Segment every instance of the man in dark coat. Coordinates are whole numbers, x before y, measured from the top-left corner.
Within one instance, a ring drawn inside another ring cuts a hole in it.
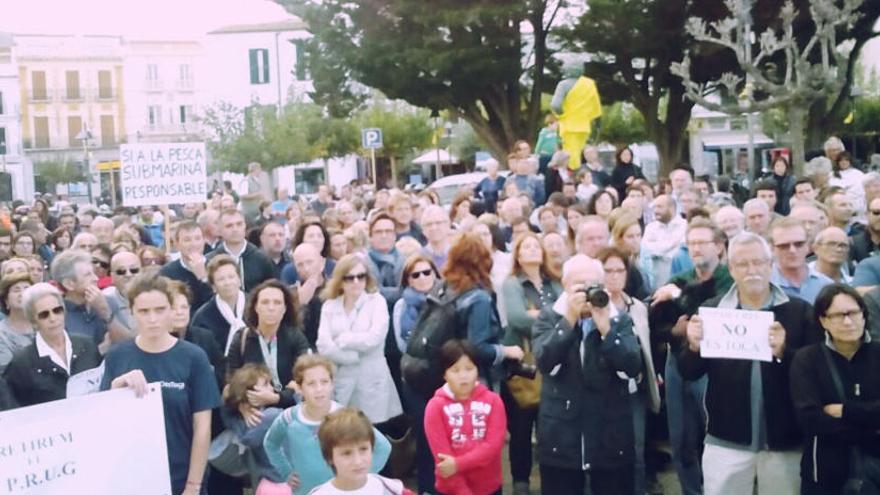
[[[255,246],[245,240],[246,228],[244,215],[239,211],[230,209],[222,212],[220,216],[220,227],[223,240],[212,253],[208,256],[208,260],[219,254],[228,254],[238,261],[239,271],[245,293],[247,293],[261,282],[275,277],[275,272],[271,260]]]
[[[703,338],[703,322],[699,316],[692,317],[687,326],[688,345],[683,347],[678,357],[679,370],[684,378],[693,380],[708,375],[705,404],[708,417],[708,425],[702,464],[705,494],[751,493],[757,481],[758,493],[793,493],[799,490],[802,435],[794,418],[794,408],[789,391],[789,367],[797,349],[821,340],[821,334],[815,327],[810,304],[796,297],[790,297],[779,287],[771,283],[771,253],[766,241],[756,234],[742,233],[730,241],[729,263],[734,285],[727,293],[704,303],[703,307],[712,307],[773,312],[773,321],[769,329],[769,344],[772,354],[771,361],[710,358],[701,357],[700,345]]]
[[[563,271],[564,292],[553,306],[542,310],[535,324],[533,346],[537,363],[543,377],[538,425],[540,433],[538,443],[542,493],[582,495],[588,478],[593,495],[633,493],[634,489],[634,437],[628,379],[638,375],[642,367],[641,349],[632,329],[633,324],[628,315],[618,313],[613,305],[593,306],[588,302],[584,286],[603,282],[602,264],[583,255],[577,255],[566,262]]]

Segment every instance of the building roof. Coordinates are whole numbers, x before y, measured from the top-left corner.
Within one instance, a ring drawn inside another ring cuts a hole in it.
[[[277,32],[303,30],[308,30],[308,25],[303,21],[296,17],[292,17],[288,20],[251,24],[228,25],[211,31],[207,34],[224,34],[239,33],[262,32]]]

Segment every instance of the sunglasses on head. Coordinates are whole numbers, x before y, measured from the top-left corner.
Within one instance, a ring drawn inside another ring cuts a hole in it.
[[[410,278],[415,280],[420,278],[424,276],[425,278],[433,273],[433,269],[426,269],[426,270],[414,272],[410,273]]]
[[[61,306],[57,306],[49,310],[41,311],[37,313],[37,318],[40,320],[44,320],[48,318],[51,314],[60,315],[64,313],[64,308]]]
[[[131,267],[129,268],[123,268],[117,269],[114,271],[116,275],[123,276],[127,274],[137,275],[140,271],[140,267]]]
[[[366,271],[362,273],[355,274],[351,274],[343,276],[343,280],[346,282],[352,282],[356,280],[362,281],[367,279],[367,275]]]
[[[92,263],[99,266],[104,269],[109,269],[111,263],[97,259],[92,259]]]

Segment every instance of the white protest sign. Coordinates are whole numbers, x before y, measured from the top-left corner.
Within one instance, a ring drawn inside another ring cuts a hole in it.
[[[120,172],[123,206],[163,205],[203,202],[207,199],[207,163],[204,143],[147,143],[143,144],[124,144],[120,146],[121,167]]]
[[[771,361],[772,353],[769,343],[769,328],[774,320],[772,312],[717,308],[699,307],[699,316],[702,323],[703,335],[700,345],[700,355],[704,358],[718,358]]]
[[[165,435],[161,392],[156,384],[150,384],[150,394],[137,399],[131,389],[119,389],[32,406],[0,413],[0,494],[48,495],[61,493],[99,495],[136,494],[171,495],[171,491]]]

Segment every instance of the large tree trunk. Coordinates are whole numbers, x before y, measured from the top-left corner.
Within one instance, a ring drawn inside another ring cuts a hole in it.
[[[789,127],[791,139],[791,160],[795,174],[799,176],[803,174],[805,155],[805,130],[807,110],[804,106],[795,104],[788,109]]]
[[[390,166],[391,174],[391,179],[393,187],[399,187],[398,178],[398,172],[396,166],[396,159],[393,155],[389,157]]]

